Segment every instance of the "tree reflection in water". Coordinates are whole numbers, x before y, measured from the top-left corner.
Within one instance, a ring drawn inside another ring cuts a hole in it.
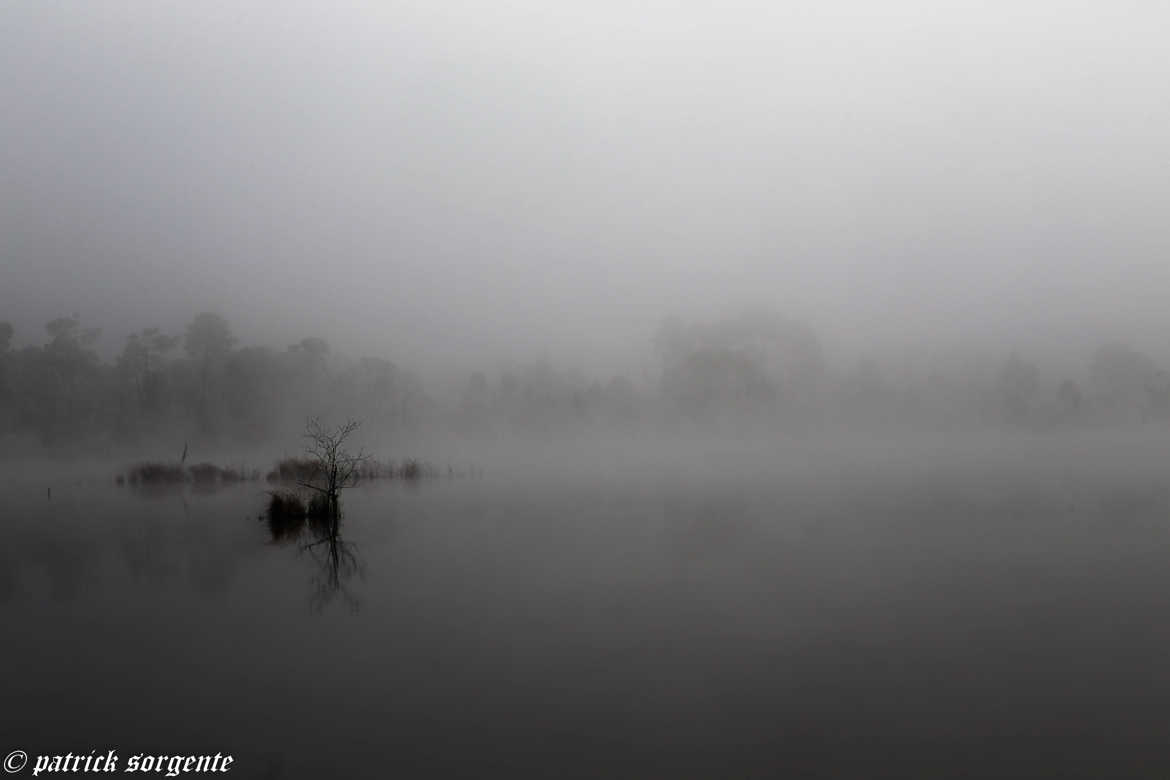
[[[341,532],[342,514],[338,511],[321,516],[268,514],[266,521],[273,543],[283,545],[297,544],[299,552],[307,554],[317,566],[318,572],[311,581],[313,587],[309,597],[311,607],[316,611],[322,610],[339,597],[354,613],[360,609],[360,599],[351,591],[349,584],[355,576],[361,579],[364,575],[364,566],[357,554],[357,546],[343,539]]]

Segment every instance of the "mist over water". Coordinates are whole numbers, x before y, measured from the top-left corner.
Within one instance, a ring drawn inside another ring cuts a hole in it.
[[[232,774],[254,778],[503,776],[730,777],[1148,777],[1167,770],[1170,634],[1163,628],[1170,557],[1170,235],[1165,218],[1169,10],[1150,3],[784,3],[614,2],[169,4],[116,0],[69,4],[14,0],[0,8],[0,566],[1,753],[233,754]]]

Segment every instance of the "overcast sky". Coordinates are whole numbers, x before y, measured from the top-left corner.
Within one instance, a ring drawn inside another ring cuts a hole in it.
[[[490,2],[215,2],[6,0],[0,7],[0,318],[15,321],[27,342],[52,315],[77,312],[116,346],[130,329],[157,324],[176,329],[200,309],[224,312],[245,340],[279,345],[315,333],[348,348],[412,361],[548,354],[570,365],[601,366],[645,351],[655,322],[670,311],[714,311],[743,302],[767,302],[809,321],[837,344],[968,339],[1018,347],[1076,344],[1122,335],[1151,350],[1170,343],[1170,46],[1170,6],[1159,2],[874,2]]]

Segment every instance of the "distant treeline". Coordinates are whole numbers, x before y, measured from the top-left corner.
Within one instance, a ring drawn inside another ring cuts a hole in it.
[[[263,442],[288,431],[299,432],[306,416],[332,410],[364,418],[371,426],[400,429],[422,418],[429,402],[416,378],[384,359],[331,360],[329,344],[318,338],[305,338],[283,350],[238,346],[229,323],[219,314],[205,313],[196,316],[180,336],[150,328],[131,334],[115,361],[103,362],[92,347],[100,331],[85,327],[76,316],[55,319],[46,325],[46,344],[12,350],[13,327],[0,321],[0,434],[34,435],[46,444],[53,445],[94,437],[125,441],[166,434],[177,444],[188,437],[250,443]]]
[[[134,442],[150,436],[258,443],[299,431],[305,416],[334,413],[363,419],[363,428],[390,435],[440,430],[469,436],[576,431],[589,427],[635,430],[726,422],[796,428],[985,425],[1042,428],[1170,419],[1170,376],[1153,358],[1123,344],[1109,344],[1087,352],[1084,368],[1062,375],[1023,355],[919,357],[898,361],[862,360],[851,366],[830,366],[816,333],[810,327],[769,310],[754,309],[709,322],[666,321],[651,340],[653,354],[638,382],[621,375],[597,380],[541,362],[491,372],[475,371],[456,387],[426,388],[416,375],[383,358],[350,359],[336,354],[321,338],[303,338],[285,349],[238,346],[228,321],[214,313],[199,314],[180,335],[149,328],[130,335],[116,360],[103,362],[92,348],[98,333],[71,316],[47,322],[45,344],[12,349],[13,327],[0,321],[0,442],[36,440],[50,447],[81,441]]]

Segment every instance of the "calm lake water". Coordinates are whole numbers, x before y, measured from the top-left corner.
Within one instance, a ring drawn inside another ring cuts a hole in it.
[[[881,456],[802,470],[758,465],[752,469],[532,478],[490,474],[483,479],[361,486],[345,493],[340,538],[305,550],[318,534],[278,538],[260,518],[264,486],[141,492],[93,479],[45,488],[18,484],[3,488],[5,535],[0,554],[0,612],[4,627],[0,752],[172,754],[232,753],[231,776],[256,778],[484,776],[660,777],[1165,776],[1170,770],[1170,484],[1161,465],[1144,457],[1142,469],[1117,468],[1117,453],[1039,469],[972,457],[947,469],[926,457],[909,466]]]

